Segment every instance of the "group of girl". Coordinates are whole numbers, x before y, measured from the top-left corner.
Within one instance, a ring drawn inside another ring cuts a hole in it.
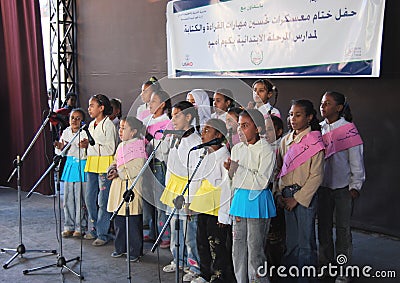
[[[91,145],[84,134],[75,146],[87,152],[86,163],[79,163],[80,181],[87,180],[84,200],[89,214],[89,229],[85,235],[85,239],[94,239],[93,245],[100,246],[110,241],[109,222],[111,214],[122,200],[125,192],[136,178],[144,163],[154,148],[158,148],[150,164],[151,171],[133,187],[134,197],[129,206],[130,240],[130,261],[138,261],[143,254],[143,212],[145,204],[156,209],[157,235],[165,223],[166,217],[173,212],[179,196],[184,195],[183,207],[172,217],[169,230],[164,233],[161,244],[171,249],[173,261],[162,269],[166,272],[174,272],[178,268],[184,271],[183,282],[269,282],[269,274],[260,274],[259,269],[267,260],[265,249],[270,226],[275,235],[287,235],[284,241],[285,251],[282,262],[289,266],[318,266],[318,258],[315,233],[315,220],[318,210],[319,262],[322,265],[334,262],[335,248],[332,240],[333,212],[336,207],[336,253],[351,257],[351,244],[350,219],[352,202],[358,195],[365,177],[363,162],[362,141],[351,119],[349,106],[342,94],[330,91],[323,95],[320,108],[323,121],[319,123],[312,103],[308,100],[292,101],[288,119],[289,133],[280,139],[283,133],[283,125],[279,111],[268,101],[278,90],[269,80],[257,80],[253,85],[254,109],[235,108],[232,92],[226,89],[217,89],[213,96],[215,112],[211,114],[208,93],[199,89],[190,91],[186,100],[171,105],[170,97],[153,78],[142,86],[143,105],[138,108],[137,117],[121,118],[119,126],[120,143],[117,148],[117,131],[109,116],[113,111],[107,96],[99,94],[90,97],[88,112],[93,121],[89,125],[89,131],[96,143]],[[115,249],[111,256],[119,257],[127,253],[124,209],[114,219]],[[71,134],[63,136],[58,148],[79,130],[80,124],[72,123],[76,117],[84,120],[84,113],[78,110],[71,112]],[[70,236],[75,232],[83,233],[82,227],[66,223],[65,228]],[[221,141],[197,151],[196,146],[217,139]],[[304,282],[316,280],[299,276],[298,281]],[[348,278],[337,277],[337,282],[345,282]],[[173,135],[166,135],[164,130],[174,130]],[[67,182],[77,182],[66,178],[64,169],[63,179]],[[281,226],[286,227],[286,233],[280,233]],[[281,225],[284,213],[285,225]]]

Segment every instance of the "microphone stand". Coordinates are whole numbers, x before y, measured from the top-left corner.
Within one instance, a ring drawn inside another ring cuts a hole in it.
[[[130,251],[129,234],[130,236],[129,227],[130,223],[129,222],[130,211],[129,207],[129,203],[133,201],[135,196],[133,191],[129,191],[128,188],[128,178],[126,181],[126,191],[124,194],[124,198],[126,206],[125,209],[125,216],[126,234],[126,238],[127,258],[127,262],[128,282],[131,282],[131,274],[130,255]]]
[[[49,121],[54,108],[55,100],[55,96],[52,102],[52,108],[49,112],[48,116],[45,119],[27,148],[21,157],[18,155],[16,160],[14,160],[14,169],[6,182],[10,183],[13,176],[17,173],[17,179],[18,201],[18,211],[19,233],[19,237],[20,243],[16,249],[5,248],[1,248],[1,252],[5,252],[10,251],[15,253],[3,266],[4,270],[8,268],[10,263],[20,254],[22,259],[24,253],[31,252],[48,253],[52,254],[56,254],[58,252],[55,250],[27,250],[24,245],[22,239],[22,218],[21,187],[21,172],[20,174],[22,164],[28,154],[38,138],[41,133]]]
[[[189,187],[190,184],[202,161],[207,153],[207,146],[201,155],[199,160],[194,170],[181,194],[179,195],[173,200],[174,208],[166,221],[155,242],[151,249],[153,253],[158,246],[165,231],[175,213],[177,220],[175,223],[175,229],[177,234],[176,249],[177,249],[176,256],[176,262],[175,277],[176,283],[179,283],[179,246],[180,248],[179,233],[180,227],[179,210],[182,209],[184,202],[184,196]]]
[[[2,248],[1,251],[2,252],[12,251],[15,252],[14,254],[3,266],[4,269],[7,269],[10,263],[20,254],[22,259],[24,253],[29,252],[33,252],[48,253],[55,254],[58,252],[55,250],[26,250],[22,240],[22,218],[21,197],[21,182],[20,171],[22,163],[22,161],[18,155],[14,163],[15,168],[16,166],[17,178],[18,202],[18,211],[19,233],[19,237],[20,243],[16,249]]]
[[[23,270],[23,274],[28,274],[28,273],[52,267],[56,267],[65,268],[79,278],[79,279],[84,280],[84,277],[80,274],[74,271],[69,267],[66,264],[72,261],[81,261],[79,256],[67,261],[63,255],[63,248],[61,230],[62,230],[61,223],[61,209],[60,186],[60,175],[59,170],[61,159],[63,158],[73,142],[79,135],[86,125],[83,125],[68,143],[64,147],[61,153],[53,158],[53,162],[41,177],[32,188],[29,192],[26,197],[29,198],[40,183],[51,170],[55,167],[55,171],[57,176],[57,185],[58,211],[59,216],[58,221],[59,242],[59,246],[60,252],[56,263],[44,266],[42,266],[30,269]]]
[[[162,142],[165,138],[167,134],[163,134],[163,136],[157,146],[155,147],[145,163],[140,171],[131,185],[129,189],[126,190],[124,194],[123,199],[117,208],[113,213],[110,219],[112,222],[117,215],[123,204],[126,203],[126,228],[127,262],[127,270],[128,274],[127,276],[128,282],[131,282],[131,278],[130,257],[130,253],[129,248],[130,250],[129,239],[129,202],[133,200],[134,198],[134,194],[133,189],[140,178],[144,173],[147,167],[152,160],[155,154]],[[128,185],[128,183],[125,184]]]

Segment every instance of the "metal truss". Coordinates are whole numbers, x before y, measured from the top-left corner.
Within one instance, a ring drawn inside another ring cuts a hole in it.
[[[51,89],[57,97],[58,104],[58,108],[61,107],[62,102],[68,92],[78,92],[77,85],[77,57],[76,22],[76,0],[49,0],[50,24],[50,63]]]

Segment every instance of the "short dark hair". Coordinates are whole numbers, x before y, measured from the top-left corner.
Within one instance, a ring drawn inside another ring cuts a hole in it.
[[[110,101],[111,104],[114,110],[114,105],[117,109],[121,110],[120,111],[116,117],[120,119],[121,119],[122,115],[122,104],[120,99],[116,98],[112,98]]]
[[[69,115],[70,115],[74,112],[78,112],[81,113],[82,117],[82,122],[84,122],[86,118],[86,114],[84,110],[81,108],[76,108],[72,109]]]

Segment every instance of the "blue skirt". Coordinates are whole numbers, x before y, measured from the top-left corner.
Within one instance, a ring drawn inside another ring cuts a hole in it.
[[[67,156],[66,162],[64,168],[61,178],[62,181],[69,182],[86,182],[86,175],[84,171],[85,166],[86,164],[86,160],[79,160],[78,158],[71,156]]]
[[[239,188],[235,190],[235,191],[231,205],[230,212],[231,215],[240,217],[245,218],[270,218],[276,216],[276,209],[271,191],[269,189],[259,190],[248,190]]]

